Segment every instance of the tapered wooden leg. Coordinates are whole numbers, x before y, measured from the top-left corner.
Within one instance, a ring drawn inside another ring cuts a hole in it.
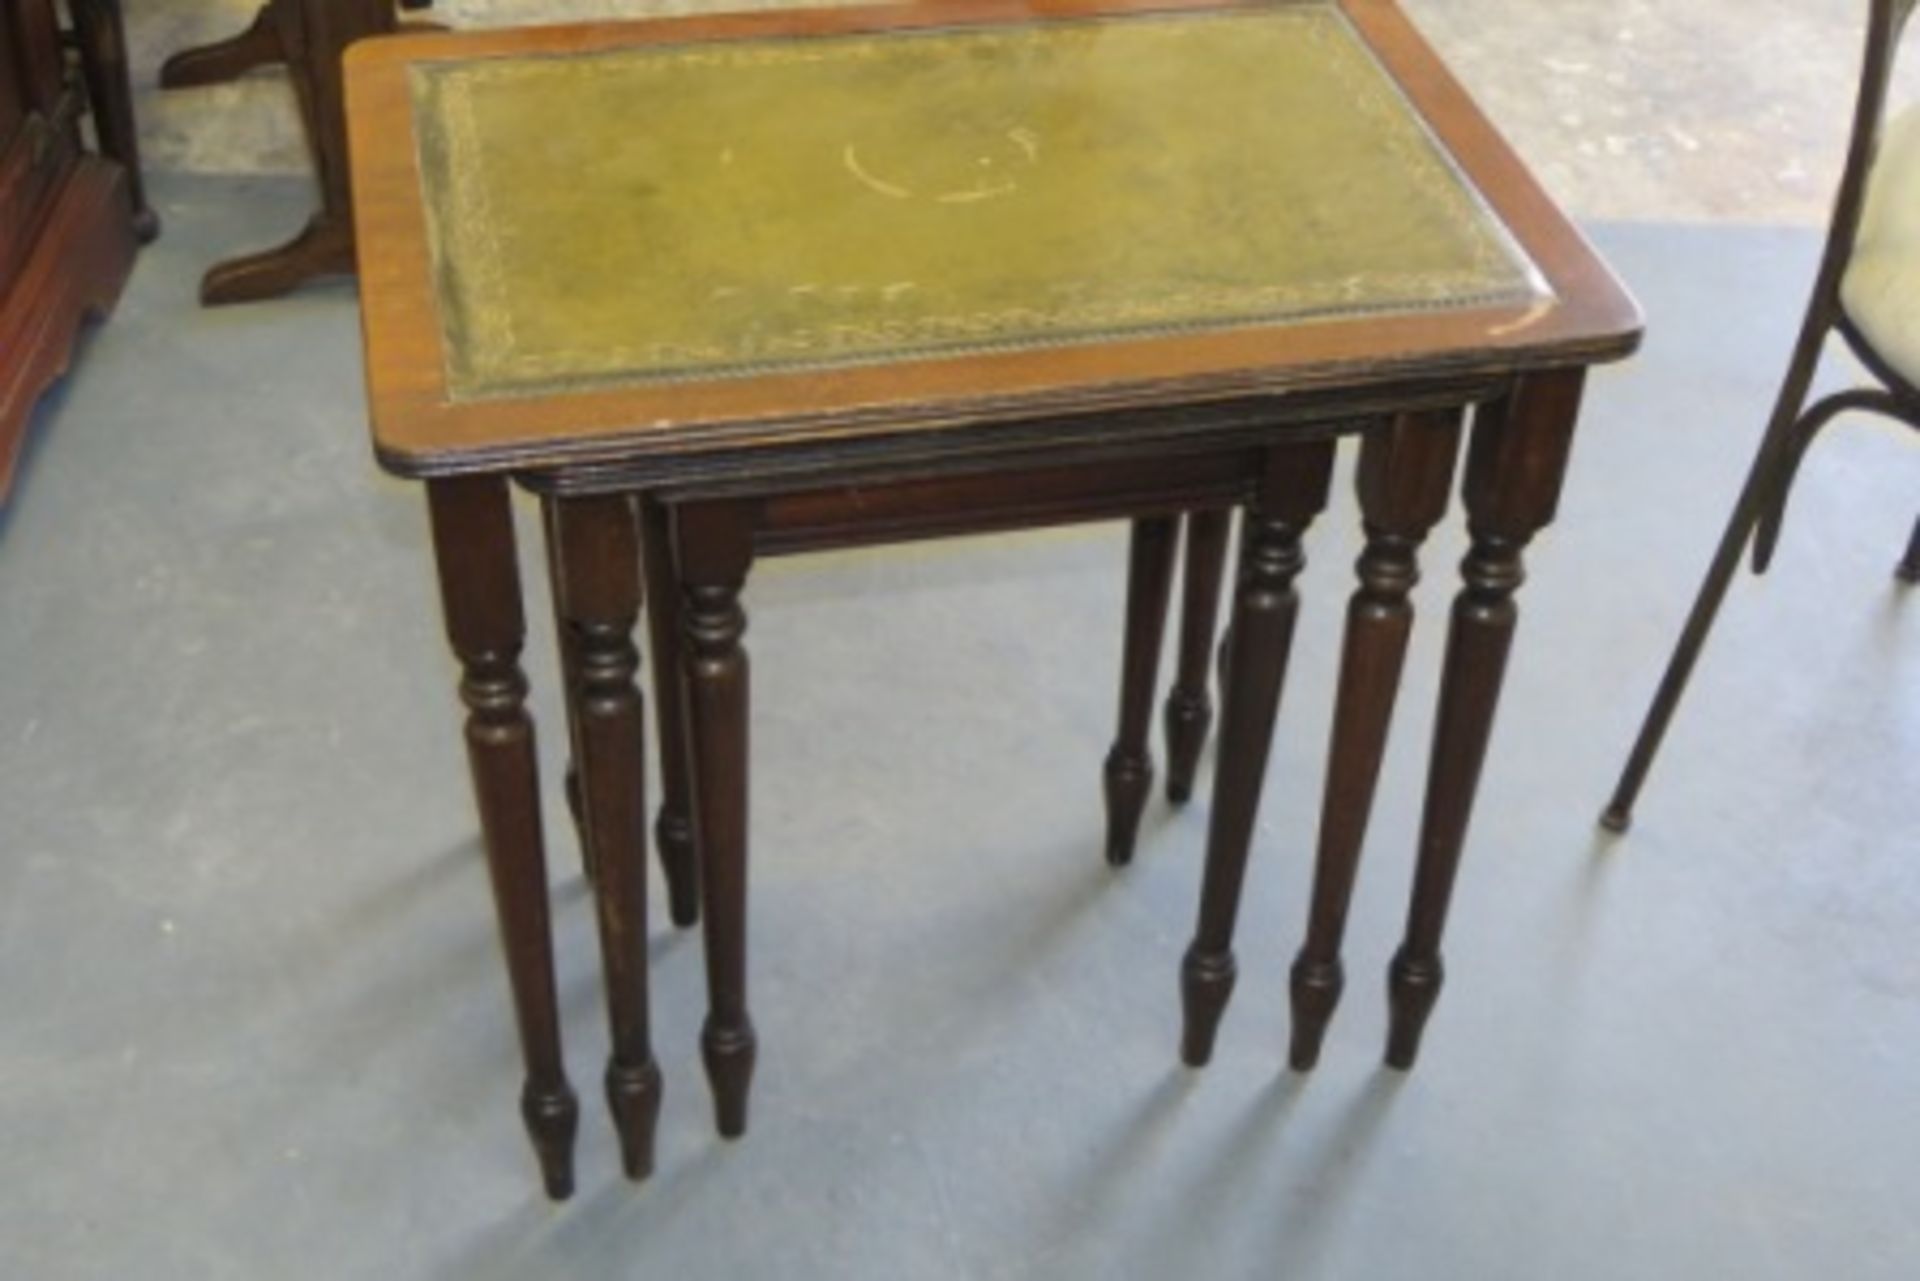
[[[640,659],[632,638],[641,603],[640,554],[632,506],[624,495],[546,500],[561,576],[560,600],[578,662],[578,765],[588,845],[594,851],[595,893],[611,1034],[611,1050],[605,1074],[606,1096],[619,1133],[626,1176],[642,1180],[652,1172],[655,1127],[660,1104],[661,1080],[650,1044],[646,920],[646,810],[644,796],[644,705],[635,681]]]
[[[542,506],[551,596],[555,623],[556,647],[561,667],[563,702],[568,732],[569,757],[564,779],[565,796],[574,827],[584,876],[591,882],[595,875],[594,856],[587,824],[580,775],[581,748],[579,702],[581,697],[580,668],[576,632],[569,626],[563,601],[564,573],[559,558],[561,543],[556,521],[558,506],[548,502]]]
[[[1461,413],[1447,411],[1404,415],[1365,436],[1355,481],[1368,541],[1355,569],[1361,583],[1350,600],[1320,825],[1319,845],[1306,938],[1291,970],[1292,1030],[1290,1064],[1296,1071],[1312,1069],[1344,985],[1341,942],[1396,698],[1413,615],[1408,595],[1418,580],[1416,554],[1422,540],[1447,507],[1460,433]]]
[[[1215,1034],[1236,977],[1232,937],[1297,610],[1294,581],[1304,564],[1302,535],[1326,503],[1334,445],[1330,439],[1271,449],[1264,478],[1243,522],[1240,571],[1235,596],[1228,675],[1206,861],[1196,933],[1182,964],[1184,1023],[1182,1057],[1188,1065],[1203,1066],[1211,1057]]]
[[[159,85],[168,89],[210,85],[234,79],[256,68],[285,61],[285,55],[272,2],[260,8],[247,28],[234,36],[206,45],[179,51],[164,60],[159,73]]]
[[[122,164],[132,205],[135,235],[143,244],[154,239],[159,229],[158,217],[149,205],[145,191],[132,105],[128,58],[120,0],[69,0],[78,54],[101,152]]]
[[[1175,681],[1163,710],[1168,754],[1167,795],[1171,803],[1183,804],[1190,799],[1196,770],[1214,715],[1208,680],[1231,517],[1230,509],[1189,513],[1187,518],[1181,629]]]
[[[1917,518],[1906,551],[1896,570],[1897,576],[1904,581],[1910,583],[1920,583],[1920,518]]]
[[[465,736],[526,1069],[521,1111],[541,1163],[547,1194],[559,1200],[572,1192],[572,1147],[577,1125],[577,1102],[564,1072],[555,989],[533,725],[525,709],[527,685],[519,663],[525,630],[506,482],[494,477],[436,480],[428,485],[432,529],[447,633],[464,671],[459,691],[468,711]]]
[[[1127,865],[1133,855],[1139,824],[1154,773],[1149,744],[1151,712],[1172,577],[1177,517],[1155,517],[1134,521],[1131,532],[1127,602],[1117,736],[1105,760],[1103,775],[1107,810],[1106,861],[1114,867]]]
[[[744,1134],[757,1043],[747,1007],[748,676],[748,658],[740,642],[747,623],[738,598],[752,559],[754,511],[749,505],[714,503],[674,511],[674,544],[681,569],[683,658],[694,795],[695,844],[699,855],[710,1009],[702,1031],[703,1058],[714,1096],[718,1131],[727,1138]]]
[[[649,596],[647,617],[655,658],[655,707],[664,796],[655,826],[656,846],[667,886],[670,916],[674,924],[686,929],[699,920],[699,870],[693,838],[692,805],[684,708],[680,594],[675,581],[670,524],[663,506],[641,499],[642,536]]]
[[[1476,419],[1463,490],[1472,545],[1461,566],[1464,586],[1454,602],[1437,710],[1413,889],[1405,935],[1388,971],[1391,1015],[1386,1062],[1403,1070],[1411,1067],[1444,978],[1441,940],[1499,695],[1517,614],[1513,596],[1523,580],[1522,549],[1554,516],[1579,404],[1584,374],[1574,370],[1524,378],[1506,398],[1482,407]]]

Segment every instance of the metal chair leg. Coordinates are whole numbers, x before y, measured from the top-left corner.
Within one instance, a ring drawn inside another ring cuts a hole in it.
[[[1599,821],[1603,829],[1622,834],[1630,828],[1632,809],[1752,535],[1782,481],[1781,471],[1791,465],[1794,437],[1810,376],[1801,379],[1798,358],[1768,431],[1763,438],[1677,644],[1611,798]]]
[[[1776,550],[1792,486],[1808,450],[1819,434],[1842,414],[1855,410],[1903,420],[1903,399],[1880,388],[1855,388],[1825,397],[1797,417],[1788,432],[1766,492],[1761,496],[1756,533],[1752,541],[1752,569],[1757,575],[1766,573]]]

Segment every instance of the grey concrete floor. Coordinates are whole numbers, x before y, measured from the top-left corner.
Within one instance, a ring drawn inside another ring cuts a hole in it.
[[[548,806],[560,977],[572,1074],[584,1100],[577,1199],[544,1203],[513,1109],[519,1074],[414,491],[376,475],[364,440],[353,292],[343,287],[235,311],[194,306],[196,272],[219,249],[298,223],[307,193],[286,179],[161,178],[166,233],[45,413],[0,542],[0,1277],[1011,1277],[1910,1278],[1920,1273],[1913,1063],[1920,1059],[1920,604],[1887,574],[1914,513],[1920,450],[1885,428],[1849,422],[1811,458],[1773,576],[1740,584],[1629,840],[1599,841],[1592,823],[1738,480],[1792,333],[1817,245],[1807,232],[1603,225],[1598,240],[1644,297],[1652,335],[1641,359],[1597,378],[1560,529],[1538,544],[1510,683],[1449,941],[1451,983],[1413,1076],[1382,1071],[1383,971],[1403,912],[1442,617],[1461,540],[1438,536],[1418,598],[1423,615],[1350,937],[1351,992],[1311,1079],[1283,1072],[1285,968],[1300,935],[1339,626],[1358,530],[1345,494],[1312,539],[1301,632],[1243,916],[1242,981],[1212,1068],[1177,1067],[1176,963],[1192,922],[1207,805],[1151,809],[1137,866],[1118,875],[1101,865],[1098,765],[1110,731],[1125,540],[1117,526],[775,563],[749,586],[756,687],[755,996],[763,1042],[753,1133],[734,1146],[714,1138],[695,1046],[703,993],[697,943],[655,919],[656,1033],[668,1085],[656,1178],[624,1184],[596,1086],[606,1044],[591,919],[558,797]],[[550,781],[558,776],[549,637],[538,627],[530,656]]]

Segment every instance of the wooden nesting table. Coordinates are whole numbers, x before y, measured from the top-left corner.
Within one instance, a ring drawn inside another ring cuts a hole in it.
[[[679,922],[703,912],[711,1009],[701,1039],[722,1133],[742,1133],[756,1045],[746,999],[748,677],[741,589],[757,556],[1114,517],[1135,521],[1119,759],[1142,762],[1176,518],[1189,511],[1243,510],[1215,791],[1197,931],[1181,967],[1187,1062],[1205,1062],[1235,977],[1232,929],[1286,663],[1305,531],[1326,502],[1336,442],[1355,436],[1367,543],[1349,610],[1307,939],[1293,971],[1295,1065],[1310,1066],[1341,989],[1340,937],[1400,674],[1418,544],[1445,512],[1470,411],[1460,490],[1472,539],[1451,621],[1408,931],[1392,963],[1389,1062],[1409,1066],[1441,983],[1440,939],[1512,634],[1523,547],[1553,517],[1588,366],[1628,355],[1640,331],[1636,307],[1388,0],[1231,4],[1190,0],[965,1],[449,35],[360,44],[347,56],[354,187],[374,446],[385,468],[426,483],[448,632],[464,670],[467,736],[525,1054],[524,1112],[553,1194],[566,1194],[576,1110],[558,1039],[509,483],[542,496],[563,635],[581,816],[595,874],[613,1040],[605,1084],[631,1176],[648,1172],[660,1089],[647,1031],[642,698],[635,684],[643,551],[667,791],[660,827]],[[1143,786],[1110,789],[1110,824],[1137,821]]]

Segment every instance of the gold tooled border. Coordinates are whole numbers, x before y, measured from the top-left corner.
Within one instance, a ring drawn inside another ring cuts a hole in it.
[[[423,64],[410,68],[415,120],[438,119],[438,134],[416,129],[421,173],[445,176],[428,203],[428,239],[441,315],[448,391],[454,401],[525,396],[536,393],[877,365],[921,358],[982,354],[1342,317],[1493,306],[1550,297],[1544,278],[1429,130],[1339,7],[1323,0],[1263,9],[1116,15],[1012,24],[918,28],[908,31],[651,46],[616,51]],[[879,57],[901,39],[956,36],[983,42],[1016,41],[1043,24],[1059,35],[1121,21],[1188,27],[1198,21],[1298,21],[1314,42],[1329,46],[1327,64],[1356,89],[1350,101],[1378,118],[1383,137],[1430,200],[1473,214],[1452,220],[1471,264],[1450,272],[1411,272],[1370,281],[1370,292],[1398,295],[1372,304],[1356,297],[1356,280],[1191,289],[1156,298],[1000,310],[887,323],[836,323],[767,338],[749,358],[736,348],[653,343],[522,352],[517,347],[473,94],[535,62],[577,61],[581,76],[631,75],[636,63],[661,69],[700,65],[733,68]],[[446,202],[460,209],[457,219],[439,216]],[[604,369],[581,372],[583,358]],[[1504,276],[1511,282],[1489,288],[1486,282]]]

